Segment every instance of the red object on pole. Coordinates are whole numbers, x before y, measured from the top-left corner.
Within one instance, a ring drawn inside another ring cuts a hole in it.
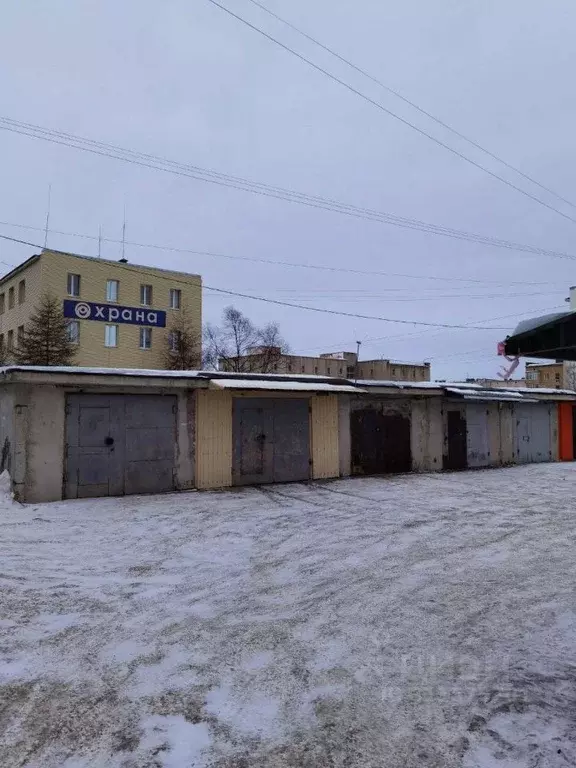
[[[500,356],[504,356],[505,354],[505,342],[501,341],[502,342],[498,342],[497,349],[497,355]]]

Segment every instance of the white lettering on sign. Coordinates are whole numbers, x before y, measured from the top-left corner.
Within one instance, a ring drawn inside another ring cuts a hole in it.
[[[152,325],[155,325],[157,322],[157,313],[155,312],[148,312],[147,317],[147,322]]]
[[[121,315],[122,319],[126,321],[132,321],[132,310],[130,309],[123,309]]]
[[[144,322],[145,320],[145,315],[143,311],[138,311],[138,309],[135,313],[136,318],[136,322],[141,321],[139,322]]]
[[[104,307],[96,305],[95,308],[95,317],[105,319],[104,314]]]
[[[119,318],[120,314],[119,310],[118,309],[114,307],[110,307],[108,313],[108,319],[111,320],[115,320]]]

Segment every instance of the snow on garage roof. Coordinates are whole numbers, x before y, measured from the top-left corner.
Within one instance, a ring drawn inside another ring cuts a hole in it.
[[[466,400],[485,401],[519,401],[528,402],[527,398],[521,393],[509,390],[498,388],[478,390],[478,389],[452,387],[446,386],[445,393],[452,395],[457,395]]]
[[[352,385],[331,384],[326,382],[300,381],[282,381],[266,379],[216,379],[211,379],[210,386],[219,389],[243,389],[277,391],[303,391],[312,392],[355,393],[364,391]]]

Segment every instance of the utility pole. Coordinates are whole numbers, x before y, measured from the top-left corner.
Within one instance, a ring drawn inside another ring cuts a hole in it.
[[[356,384],[358,379],[359,365],[359,359],[361,343],[363,342],[357,340],[356,342],[357,348],[356,352],[355,373],[355,381],[354,383]]]

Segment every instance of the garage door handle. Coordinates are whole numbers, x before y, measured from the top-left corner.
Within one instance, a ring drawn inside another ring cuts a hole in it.
[[[104,442],[106,446],[112,446],[114,443],[114,439],[111,437],[106,437]]]

